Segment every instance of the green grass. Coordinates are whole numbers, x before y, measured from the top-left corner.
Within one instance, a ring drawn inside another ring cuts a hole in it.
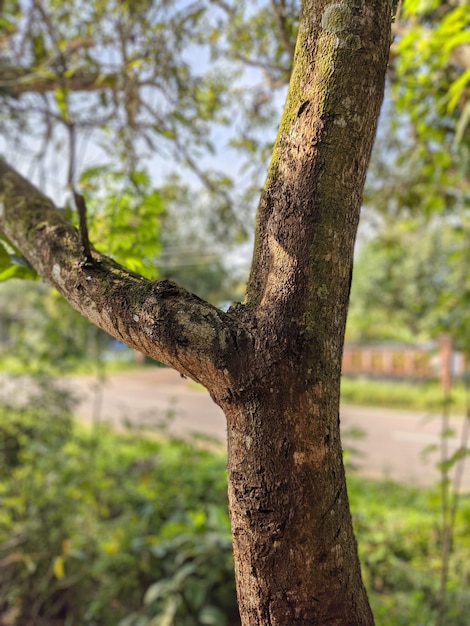
[[[63,374],[72,375],[81,375],[85,374],[98,375],[102,369],[107,374],[124,371],[134,371],[148,367],[148,363],[142,364],[135,362],[137,361],[118,358],[105,359],[104,367],[91,359],[66,362],[62,362],[59,367],[47,362],[47,363],[37,360],[32,363],[27,363],[14,357],[5,357],[0,359],[0,372],[3,372],[14,375],[28,375],[47,372],[51,375]]]
[[[444,400],[444,395],[439,383],[435,381],[418,382],[382,381],[363,378],[349,378],[343,377],[341,387],[341,400],[343,404],[387,407],[420,411],[427,411],[438,412],[442,411]],[[466,411],[466,402],[464,384],[459,382],[454,387],[451,394],[451,403],[450,407],[452,415],[464,415]]]

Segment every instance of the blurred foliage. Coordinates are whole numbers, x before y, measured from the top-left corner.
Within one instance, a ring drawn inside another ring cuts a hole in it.
[[[432,151],[433,144],[442,150],[447,140],[447,147],[457,146],[462,142],[469,142],[470,104],[468,100],[470,85],[470,72],[468,47],[470,43],[468,0],[405,0],[398,24],[399,37],[396,48],[397,58],[395,68],[397,76],[393,92],[398,109],[409,114],[423,148]]]
[[[238,623],[232,566],[230,532],[227,511],[225,460],[222,454],[211,452],[199,443],[158,437],[118,435],[105,429],[86,431],[72,425],[66,411],[61,419],[43,407],[26,408],[10,405],[1,408],[0,451],[0,589],[2,622],[11,626],[73,625],[128,626],[194,626],[211,624],[233,626]],[[385,626],[405,624],[431,624],[435,618],[440,560],[439,499],[433,492],[368,481],[350,476],[349,490],[365,578],[378,623]],[[465,497],[458,513],[450,564],[448,623],[458,626],[467,624],[470,601],[470,574],[467,556],[469,548],[470,501]]]
[[[260,186],[247,172],[243,185],[237,175],[239,167],[230,165],[230,174],[214,166],[216,153],[222,144],[238,147],[232,133],[238,137],[253,100],[260,99],[242,77],[246,67],[237,57],[234,42],[246,15],[253,11],[243,2],[235,2],[229,12],[225,3],[202,0],[195,2],[120,3],[113,0],[95,0],[85,6],[80,0],[60,4],[51,0],[19,2],[8,0],[2,4],[2,33],[0,37],[0,127],[8,144],[6,157],[22,168],[25,163],[32,165],[26,176],[54,190],[62,200],[64,185],[75,185],[86,197],[92,244],[132,270],[156,279],[157,260],[162,248],[161,220],[171,210],[179,221],[196,205],[204,206],[204,217],[197,226],[196,248],[207,248],[210,233],[229,247],[245,238],[252,214],[252,192]],[[219,248],[211,265],[194,264],[195,281],[187,271],[171,271],[191,290],[219,301],[227,300],[227,267]],[[27,263],[14,249],[0,245],[0,279],[35,277]],[[248,35],[254,45],[257,36],[271,41],[252,52],[265,49],[263,60],[277,45],[268,28],[263,34],[262,22],[267,18],[272,24],[274,7],[277,20],[291,19],[283,2],[258,12],[256,31]],[[251,116],[274,134],[273,108],[264,95]],[[166,202],[167,190],[173,185],[175,196],[183,197],[189,185],[194,189],[186,206]],[[159,191],[149,179],[149,166],[158,173]],[[181,241],[171,241],[165,236],[166,248],[180,248]],[[215,280],[222,286],[223,297],[217,298]],[[69,204],[63,212],[69,220],[74,215]],[[233,133],[226,128],[236,122],[239,128]],[[234,11],[239,17],[234,31]],[[261,108],[271,112],[261,116]],[[204,281],[211,283],[206,290]]]
[[[108,255],[127,268],[148,278],[157,277],[156,261],[160,251],[161,217],[165,210],[165,204],[160,192],[152,187],[150,178],[144,170],[132,171],[129,175],[124,171],[117,171],[107,167],[97,167],[84,170],[79,179],[80,189],[86,198],[90,221],[89,237],[96,248]]]
[[[35,271],[9,241],[4,241],[0,240],[0,282],[13,278],[28,279],[33,280],[39,277]]]
[[[0,74],[3,100],[2,118],[9,136],[19,139],[13,132],[29,133],[45,142],[36,147],[64,149],[64,142],[75,140],[74,133],[92,130],[99,135],[99,142],[105,151],[133,167],[139,152],[145,145],[153,150],[156,142],[163,149],[187,144],[189,138],[192,145],[212,149],[207,121],[219,116],[230,76],[208,72],[206,63],[202,62],[203,69],[188,62],[188,53],[197,54],[203,62],[205,37],[210,17],[208,2],[195,2],[189,5],[185,2],[119,2],[108,0],[57,2],[53,0],[19,2],[7,0],[2,5],[1,69]],[[147,142],[138,148],[135,142],[139,139]]]
[[[30,159],[38,179],[49,180],[55,170],[70,183],[79,180],[87,197],[94,243],[134,270],[155,277],[155,260],[162,246],[162,219],[170,212],[182,222],[195,204],[202,209],[196,231],[210,233],[227,245],[237,244],[251,230],[253,202],[273,144],[275,129],[291,68],[298,25],[300,0],[200,0],[193,2],[120,3],[113,0],[95,0],[85,6],[78,0],[65,3],[8,0],[3,6],[0,46],[0,125],[21,161]],[[385,112],[369,178],[366,203],[375,212],[396,220],[419,214],[461,214],[469,205],[469,23],[467,1],[406,0],[397,3]],[[218,260],[198,275],[196,292],[202,295],[199,278],[223,281],[228,277],[218,249]],[[11,260],[15,251],[0,248],[0,270],[20,276],[30,271]],[[174,197],[186,195],[185,205],[167,201],[163,187],[174,187]],[[170,272],[185,283],[187,272],[177,269],[171,252]],[[230,164],[218,169],[213,167],[224,147]],[[147,170],[159,171],[158,191],[150,181]],[[203,237],[195,248],[213,246],[213,239]],[[86,143],[93,147],[95,164],[90,167]],[[167,237],[164,244],[168,249],[181,246]],[[204,191],[194,193],[194,180],[202,184]],[[212,286],[205,291],[215,300]]]
[[[468,352],[469,244],[470,172],[470,129],[468,122],[470,79],[466,63],[470,64],[470,48],[468,2],[407,1],[401,4],[394,27],[395,31],[389,89],[366,186],[363,234],[359,244],[351,295],[348,338],[353,341],[397,340],[411,342],[429,339],[444,331],[450,333],[461,348]]]
[[[426,0],[406,0],[396,25],[397,31],[390,93],[396,112],[392,127],[395,134],[400,137],[401,147],[397,162],[408,170],[413,180],[412,187],[418,192],[419,200],[418,209],[428,215],[436,211],[447,211],[456,206],[461,209],[462,202],[468,210],[469,197],[470,145],[470,20],[467,0],[446,1]]]
[[[151,161],[161,180],[177,171],[203,187],[210,200],[211,211],[219,217],[218,224],[228,239],[246,234],[246,223],[252,197],[246,196],[244,186],[232,183],[237,174],[232,166],[229,174],[221,168],[214,157],[221,144],[230,145],[233,132],[226,129],[235,122],[244,123],[241,102],[255,98],[243,80],[244,66],[233,56],[215,54],[215,44],[226,40],[225,33],[233,17],[225,11],[226,4],[205,0],[193,2],[140,2],[124,3],[113,0],[96,0],[85,4],[79,0],[60,3],[51,0],[19,2],[8,0],[2,3],[2,32],[0,38],[0,127],[9,147],[14,147],[7,156],[14,164],[32,163],[27,177],[35,177],[42,186],[46,183],[62,196],[63,186],[76,183],[85,169],[105,167],[109,173],[126,174],[125,190],[119,184],[115,188],[128,196],[128,185],[135,188],[136,179]],[[157,200],[151,193],[143,197],[140,204]],[[110,203],[116,208],[117,198],[112,190]],[[236,11],[245,3],[235,2]],[[123,205],[134,203],[127,197]]]
[[[469,349],[467,336],[470,289],[470,275],[468,271],[468,260],[470,231],[463,220],[458,224],[441,219],[428,220],[423,216],[393,222],[391,217],[383,220],[383,225],[374,237],[366,239],[359,248],[354,271],[347,335],[349,341],[361,342],[390,340],[412,342],[427,340],[443,332],[451,334],[461,348]]]
[[[166,442],[114,435],[104,430],[91,433],[76,429],[41,410],[17,410],[2,409],[0,481],[0,558],[2,565],[0,580],[1,614],[8,624],[126,625],[173,624],[180,626],[203,624],[232,624],[237,614],[232,567],[230,534],[226,510],[226,481],[223,458],[177,440]]]
[[[300,2],[281,0],[270,2],[118,2],[114,0],[22,2],[5,0],[0,18],[0,126],[15,159],[32,161],[38,181],[50,180],[53,171],[73,183],[79,178],[89,204],[93,242],[138,271],[151,275],[161,247],[170,251],[174,243],[160,231],[168,209],[168,189],[155,190],[141,163],[156,154],[159,164],[178,163],[203,183],[212,219],[206,222],[208,232],[230,232],[234,241],[247,231],[249,204],[272,145],[277,102],[272,90],[283,94],[290,70]],[[48,624],[120,626],[236,624],[236,617],[223,459],[182,441],[147,440],[79,430],[38,400],[30,408],[8,403],[2,410],[0,481],[0,590],[2,618],[15,626]],[[362,292],[358,312],[361,333],[378,333],[381,321],[372,326],[369,313],[394,316],[396,333],[428,333],[435,323],[447,328],[461,320],[460,338],[465,337],[468,289],[457,281],[467,273],[467,233],[461,224],[449,234],[469,205],[469,140],[468,69],[455,62],[458,47],[468,43],[468,3],[406,0],[396,23],[400,27],[392,53],[389,96],[395,107],[387,130],[377,143],[367,200],[380,217],[382,239],[366,246],[355,275],[364,277],[353,290]],[[436,519],[439,504],[428,494],[351,479],[349,483],[364,572],[377,619],[383,625],[433,623],[436,614],[441,540]],[[16,334],[22,340],[14,345],[24,359],[36,355],[39,370],[46,357],[66,368],[83,350],[82,323],[54,297],[37,311],[13,298],[4,341]],[[470,509],[467,499],[458,514],[449,578],[449,623],[467,625],[469,607],[468,532]],[[247,155],[251,168],[244,181],[231,165],[230,175],[212,170],[207,161],[229,121],[236,126],[226,143]],[[8,244],[0,247],[0,271],[23,275],[29,270]],[[408,221],[418,214],[443,217],[427,240],[420,223]],[[90,167],[83,146],[90,140],[99,148],[102,167]],[[175,262],[159,272],[190,282]],[[410,274],[416,277],[416,286],[404,284]],[[218,298],[209,282],[206,297]],[[186,198],[186,211],[195,206],[194,198]],[[180,181],[172,177],[176,198]],[[37,324],[38,334],[31,333],[30,321]]]
[[[439,578],[441,562],[440,555],[442,536],[439,526],[440,497],[434,492],[403,487],[390,483],[354,480],[349,481],[349,490],[364,579],[376,621],[382,626],[417,625],[427,626],[435,623],[439,608]],[[455,531],[450,570],[448,608],[444,623],[454,626],[466,626],[470,607],[470,572],[467,556],[470,545],[468,529],[470,522],[470,501],[467,497],[462,503]]]
[[[168,209],[162,217],[161,252],[156,262],[159,278],[164,279],[171,279],[212,304],[219,306],[223,303],[243,299],[246,266],[244,262],[240,269],[239,254],[230,253],[223,234],[218,227],[217,218],[208,208],[209,197],[197,193],[174,176],[161,189],[161,194]]]
[[[26,283],[15,280],[0,283],[0,365],[1,369],[20,373],[27,372],[31,375],[56,374],[63,374],[73,370],[86,359],[96,360],[98,354],[109,341],[109,337],[91,324],[71,307],[58,293],[42,282]]]
[[[366,187],[362,235],[360,239],[352,289],[348,336],[351,341],[395,340],[412,342],[430,338],[443,331],[449,332],[461,347],[469,352],[468,335],[469,261],[470,147],[469,104],[470,84],[470,20],[467,1],[406,0],[400,3],[393,29],[395,38],[392,45],[389,84]]]

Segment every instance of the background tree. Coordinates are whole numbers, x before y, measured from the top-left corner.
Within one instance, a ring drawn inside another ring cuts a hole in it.
[[[26,366],[29,374],[65,373],[84,360],[85,356],[95,351],[98,331],[103,340],[109,343],[109,337],[92,326],[66,303],[56,290],[51,290],[45,283],[37,282],[29,284],[25,290],[25,284],[18,281],[8,281],[1,284],[0,319],[0,362],[2,367],[11,373],[24,371]]]
[[[463,340],[462,325],[467,316],[462,308],[463,301],[468,298],[468,269],[466,264],[455,262],[466,256],[468,236],[463,223],[458,227],[438,219],[431,222],[423,216],[410,220],[388,221],[375,236],[362,243],[358,252],[351,296],[347,335],[350,341],[377,341],[390,340],[410,342],[427,341],[444,331],[453,334],[458,341]],[[455,294],[460,302],[460,306],[451,294]]]
[[[2,37],[0,41],[0,85],[2,100],[1,129],[13,164],[29,157],[32,164],[31,175],[40,182],[48,181],[48,188],[61,196],[63,182],[74,184],[91,157],[103,173],[120,174],[133,188],[135,198],[144,195],[139,176],[145,162],[153,161],[161,172],[159,183],[169,172],[167,162],[175,162],[202,183],[211,200],[213,212],[222,214],[224,219],[218,222],[227,230],[243,231],[246,203],[226,175],[202,160],[215,149],[215,128],[226,126],[234,111],[230,109],[229,85],[236,82],[240,71],[210,61],[209,38],[214,39],[215,20],[221,12],[212,2],[141,2],[123,3],[110,0],[92,2],[85,7],[77,2],[65,3],[37,0],[24,3],[8,0],[2,4]],[[53,180],[48,174],[51,169],[57,173]],[[229,211],[232,204],[237,206],[237,212]]]
[[[412,341],[429,339],[444,330],[452,335],[463,349],[467,343],[468,257],[468,216],[470,192],[469,166],[470,134],[469,130],[470,45],[468,2],[415,2],[411,0],[401,4],[391,31],[396,35],[391,50],[389,82],[379,135],[374,150],[366,187],[362,234],[353,286],[349,333],[350,339],[398,339]]]

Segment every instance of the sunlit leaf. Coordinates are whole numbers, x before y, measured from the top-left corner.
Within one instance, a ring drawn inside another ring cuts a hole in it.
[[[153,584],[148,588],[145,594],[143,599],[144,605],[150,605],[158,599],[165,596],[167,594],[170,587],[171,586],[169,581],[165,579],[165,580],[160,581]]]
[[[34,269],[20,266],[21,265],[11,265],[7,267],[7,268],[0,272],[0,281],[4,281],[12,278],[28,280],[35,280],[39,278],[38,274],[36,273]]]
[[[11,263],[10,255],[7,251],[1,242],[0,243],[0,273],[11,265]]]
[[[66,88],[59,88],[54,91],[54,95],[56,103],[62,118],[66,121],[70,120],[69,119],[68,104],[68,96]]]
[[[63,579],[65,575],[64,563],[64,559],[62,556],[58,556],[54,558],[53,563],[53,571],[55,576],[58,580],[62,580]]]
[[[227,623],[227,619],[223,612],[218,608],[210,605],[203,608],[199,615],[199,619],[200,623],[205,625],[220,626],[225,626]]]
[[[460,98],[465,89],[470,88],[470,67],[456,80],[451,84],[449,91],[449,98],[447,108],[449,112],[453,111],[457,105]]]

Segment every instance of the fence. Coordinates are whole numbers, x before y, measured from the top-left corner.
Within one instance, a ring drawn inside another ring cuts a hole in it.
[[[437,342],[433,342],[422,346],[413,346],[398,344],[362,345],[345,345],[343,356],[343,374],[350,375],[362,375],[389,378],[404,378],[422,380],[434,378],[441,380],[443,385],[446,389],[450,387],[451,379],[464,376],[466,365],[463,353],[453,350],[451,340],[447,335],[442,335]]]

